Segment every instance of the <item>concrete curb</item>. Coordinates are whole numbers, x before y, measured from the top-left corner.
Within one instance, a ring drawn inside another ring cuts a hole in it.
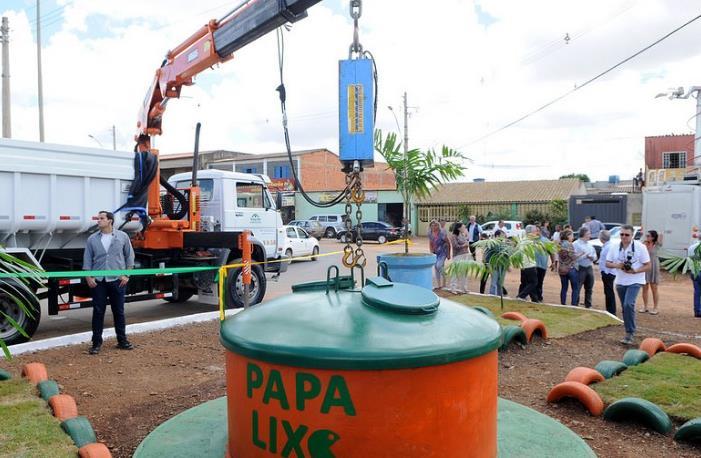
[[[191,324],[217,320],[219,319],[219,311],[214,311],[154,321],[133,324],[126,326],[127,335],[139,334]],[[41,351],[61,347],[82,344],[90,342],[92,337],[92,332],[83,332],[80,333],[24,343],[15,345],[9,347],[12,356]],[[103,330],[103,338],[112,338],[116,337],[114,327]],[[235,315],[243,310],[239,308],[225,311],[226,317]]]

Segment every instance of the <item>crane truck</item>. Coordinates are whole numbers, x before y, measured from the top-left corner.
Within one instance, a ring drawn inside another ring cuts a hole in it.
[[[162,133],[162,118],[169,100],[180,97],[182,87],[194,84],[194,76],[215,65],[230,60],[235,51],[280,26],[306,17],[306,10],[321,0],[247,0],[218,20],[210,21],[169,52],[157,71],[140,110],[133,154],[121,152],[2,139],[0,145],[0,242],[4,251],[49,273],[81,270],[86,238],[97,229],[94,221],[101,210],[114,211],[115,226],[129,233],[136,253],[135,268],[214,267],[234,263],[241,258],[239,236],[244,229],[251,230],[252,260],[261,262],[281,258],[282,221],[267,187],[269,180],[265,176],[213,170],[197,171],[198,143],[196,139],[192,173],[179,174],[166,181],[160,174],[158,151],[151,146],[152,138]],[[82,278],[62,278],[58,275],[48,278],[27,297],[27,308],[20,307],[15,300],[17,279],[5,278],[0,285],[0,338],[9,345],[30,340],[41,320],[40,300],[46,300],[49,316],[67,310],[91,307],[89,287]],[[162,299],[172,302],[183,302],[198,293],[200,300],[216,302],[215,269],[186,273],[132,276],[128,284],[126,302]],[[273,262],[264,265],[252,265],[249,304],[262,301],[266,288],[266,272],[281,273],[287,263]],[[230,269],[225,285],[226,306],[240,306],[244,303],[241,269]],[[13,324],[19,324],[26,333],[19,332]]]

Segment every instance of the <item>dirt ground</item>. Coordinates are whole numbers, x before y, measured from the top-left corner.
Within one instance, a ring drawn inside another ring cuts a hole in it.
[[[211,322],[135,336],[130,339],[138,347],[132,351],[121,351],[112,347],[113,341],[106,341],[100,356],[88,356],[86,346],[73,346],[17,357],[11,362],[1,361],[0,365],[18,374],[22,364],[33,361],[46,363],[50,377],[58,381],[63,391],[75,397],[81,414],[89,417],[101,442],[105,443],[116,457],[129,457],[144,437],[158,425],[179,412],[225,394],[223,349],[218,340],[218,323]],[[556,418],[582,436],[600,457],[684,457],[701,456],[701,449],[675,443],[669,436],[665,437],[641,427],[606,422],[599,418],[592,418],[576,403],[546,404],[545,398],[550,388],[562,380],[570,369],[580,365],[592,367],[602,359],[621,359],[625,349],[618,342],[623,332],[621,327],[611,327],[566,338],[534,343],[524,348],[513,347],[500,355],[500,396],[523,404]],[[666,277],[660,289],[662,299],[659,316],[639,315],[640,337],[657,336],[670,343],[684,341],[700,344],[701,340],[691,337],[701,335],[701,319],[694,319],[691,310],[691,283],[684,277],[675,281]],[[544,293],[546,302],[559,302],[559,277],[549,272]],[[518,272],[508,274],[506,286],[509,291],[516,291]],[[596,308],[603,308],[601,285],[598,281],[594,296]]]

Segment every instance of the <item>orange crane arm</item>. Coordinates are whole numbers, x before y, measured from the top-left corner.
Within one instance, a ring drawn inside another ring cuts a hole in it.
[[[211,20],[179,45],[167,53],[165,60],[157,71],[142,105],[137,123],[137,130],[136,140],[140,151],[150,150],[150,136],[162,134],[162,118],[168,102],[171,98],[179,98],[182,86],[193,85],[193,77],[208,68],[233,58],[233,52],[237,50],[287,22],[295,22],[307,16],[306,10],[322,0],[246,0],[220,20]]]

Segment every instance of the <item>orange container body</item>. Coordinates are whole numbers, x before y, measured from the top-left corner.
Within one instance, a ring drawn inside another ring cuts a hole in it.
[[[438,457],[442,458],[497,457],[497,381],[498,365],[497,352],[493,351],[478,357],[448,364],[410,369],[362,370],[313,369],[271,364],[226,351],[228,410],[228,455],[232,458],[248,458],[277,456],[366,458],[393,457]]]

